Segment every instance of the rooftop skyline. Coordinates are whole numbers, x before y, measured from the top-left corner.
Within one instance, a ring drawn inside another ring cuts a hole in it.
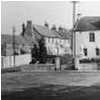
[[[50,25],[51,27],[54,23],[57,27],[60,26],[64,27],[68,29],[72,27],[72,3],[67,1],[37,1],[39,2],[33,1],[26,2],[24,1],[9,1],[7,2],[2,2],[1,5],[1,33],[4,34],[12,34],[12,27],[15,26],[16,28],[16,34],[19,34],[21,31],[21,26],[24,21],[25,25],[27,20],[32,20],[32,23],[35,24],[44,25],[44,22],[47,21]],[[100,2],[79,2],[77,5],[77,7],[76,11],[82,14],[82,16],[100,16]]]

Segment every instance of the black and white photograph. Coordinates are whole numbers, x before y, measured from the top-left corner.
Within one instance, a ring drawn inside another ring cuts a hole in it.
[[[48,0],[28,1],[5,1],[1,0],[1,100],[100,100],[100,1],[76,1],[58,0],[52,1]]]

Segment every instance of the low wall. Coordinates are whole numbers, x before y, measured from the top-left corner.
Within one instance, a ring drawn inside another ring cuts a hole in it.
[[[19,55],[15,56],[15,66],[24,65],[25,64],[29,64],[29,63],[31,60],[31,55],[30,54],[26,54],[24,55]],[[1,68],[5,68],[14,67],[14,57],[12,56],[2,56],[1,59]]]
[[[82,71],[89,71],[98,70],[98,64],[94,63],[82,63],[84,64],[79,64],[79,70]]]

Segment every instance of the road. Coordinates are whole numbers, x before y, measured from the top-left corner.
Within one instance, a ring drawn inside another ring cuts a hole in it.
[[[100,95],[100,72],[86,72],[68,71],[64,71],[60,72],[22,72],[6,73],[1,75],[1,82],[2,100],[13,100],[11,99],[20,100],[41,100],[39,99],[45,100],[49,99],[49,100],[53,99],[51,100],[81,100],[79,99],[86,100],[99,100],[100,98],[99,93]]]

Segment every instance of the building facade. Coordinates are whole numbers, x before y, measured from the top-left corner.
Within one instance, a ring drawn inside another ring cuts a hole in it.
[[[45,39],[45,43],[47,50],[48,55],[57,55],[62,56],[66,54],[71,54],[70,43],[70,41],[66,39],[54,38],[50,38],[46,37]]]
[[[41,49],[41,51],[39,51],[39,54],[35,55],[35,56],[39,56],[39,60],[40,58],[44,58],[47,57],[47,59],[49,59],[48,61],[50,61],[50,59],[54,59],[56,56],[62,56],[67,54],[71,54],[71,39],[68,37],[68,32],[66,32],[64,31],[64,32],[62,32],[60,31],[59,33],[58,30],[56,30],[56,28],[49,28],[49,26],[48,25],[36,25],[36,24],[32,24],[32,21],[27,21],[27,24],[25,25],[25,32],[24,32],[24,37],[30,37],[29,40],[32,40],[35,46],[36,45],[36,48],[35,49],[37,48],[39,50]],[[43,48],[45,48],[46,50],[43,50]],[[41,44],[42,44],[42,47],[41,47]],[[62,34],[64,33],[65,35]],[[43,41],[41,41],[42,39]],[[42,42],[44,42],[43,44]],[[33,55],[34,55],[34,52]],[[41,41],[41,43],[40,42]],[[44,47],[42,48],[42,47]],[[41,56],[43,56],[41,57]],[[45,54],[46,53],[46,54]],[[34,57],[33,57],[34,58]],[[37,58],[37,57],[36,58]]]
[[[86,31],[80,32],[76,32],[76,47],[77,51],[76,49],[76,54],[82,57],[83,58],[90,58],[88,59],[96,58],[100,58],[100,30],[94,30],[92,31]]]
[[[100,68],[100,64],[99,66],[100,62],[100,17],[82,17],[84,18],[80,18],[77,22],[75,32],[76,30],[75,34],[76,34],[75,38],[76,44],[75,42],[76,46],[75,44],[76,49],[75,47],[76,51],[76,57],[75,61],[76,65],[75,67],[80,70],[87,70],[85,71],[92,70],[96,70]]]
[[[50,27],[45,26],[32,24],[32,21],[27,21],[26,30],[24,34],[25,36],[26,34],[26,37],[30,35],[30,36],[33,41],[37,46],[38,48],[38,41],[42,39],[43,38],[45,42],[45,44],[47,51],[48,55],[58,55],[71,54],[71,50],[70,48],[71,42],[70,44],[71,40],[70,38],[66,38],[63,34],[63,36],[59,35],[60,34],[57,30],[53,29],[48,28]],[[66,35],[67,37],[67,33],[65,33]]]

